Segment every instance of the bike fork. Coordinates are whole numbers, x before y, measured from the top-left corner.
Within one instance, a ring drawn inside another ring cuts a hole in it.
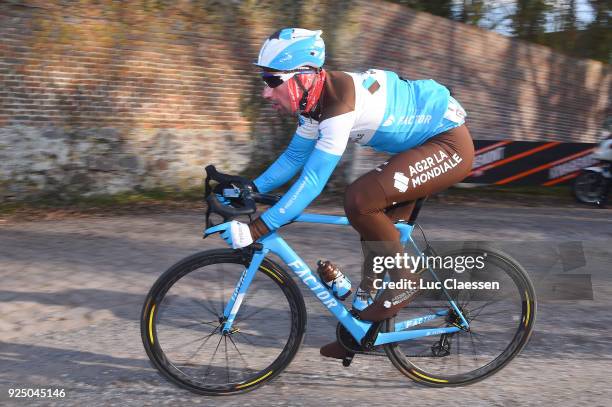
[[[228,302],[225,307],[223,314],[223,321],[222,334],[226,335],[231,332],[232,326],[244,297],[251,283],[268,251],[269,250],[262,250],[254,251],[249,265],[243,272]]]

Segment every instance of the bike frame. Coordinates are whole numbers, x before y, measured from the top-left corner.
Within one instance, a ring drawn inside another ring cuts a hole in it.
[[[276,231],[257,240],[263,246],[254,253],[250,265],[243,272],[229,300],[224,309],[224,322],[222,332],[229,333],[244,297],[263,260],[268,253],[273,253],[280,257],[322,303],[350,333],[360,344],[374,323],[358,320],[349,311],[320,280],[307,265]],[[407,329],[441,317],[447,317],[449,309],[442,309],[431,314],[395,323],[395,332],[378,333],[373,344],[380,345],[434,335],[448,334],[469,328],[469,324],[456,304],[443,288],[453,310],[460,318],[462,322],[461,327],[456,326],[440,328],[420,329]],[[296,222],[338,225],[349,225],[348,218],[340,216],[313,214],[303,214],[294,220]],[[400,242],[405,245],[409,243],[419,256],[423,253],[412,238],[413,225],[397,223],[396,227],[400,233]],[[429,269],[435,279],[439,281],[433,270]]]

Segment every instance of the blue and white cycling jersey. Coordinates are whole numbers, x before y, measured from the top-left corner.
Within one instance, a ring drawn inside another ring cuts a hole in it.
[[[345,150],[349,140],[371,147],[378,151],[397,153],[419,146],[434,136],[464,123],[466,113],[457,101],[451,97],[447,88],[432,80],[402,80],[394,71],[370,70],[362,73],[329,72],[319,103],[320,109],[315,118],[300,116],[298,128],[286,151],[262,174],[254,182],[260,192],[268,192],[286,183],[303,167],[301,175],[279,202],[260,216],[270,230],[274,230],[298,216],[322,190]]]

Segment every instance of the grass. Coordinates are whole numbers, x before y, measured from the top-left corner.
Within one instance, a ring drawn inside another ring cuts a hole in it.
[[[53,212],[56,216],[62,213],[66,214],[89,213],[119,213],[147,209],[156,209],[182,207],[203,207],[203,186],[184,190],[179,190],[167,188],[158,188],[133,192],[123,192],[115,194],[104,194],[88,196],[77,196],[61,197],[57,195],[48,195],[22,201],[0,203],[0,217],[5,218],[16,217],[37,218]]]
[[[91,214],[114,215],[146,211],[158,211],[174,209],[204,208],[202,186],[183,190],[160,188],[131,192],[85,197],[79,196],[60,198],[56,195],[42,197],[25,201],[0,203],[0,219],[44,219]],[[470,203],[480,202],[485,203],[499,203],[522,206],[557,205],[563,206],[574,203],[569,186],[540,187],[536,186],[480,186],[465,188],[454,187],[436,196],[444,202]],[[324,205],[342,205],[342,192],[327,191],[315,203]]]

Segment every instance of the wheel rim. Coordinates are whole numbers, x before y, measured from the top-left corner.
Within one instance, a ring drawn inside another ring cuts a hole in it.
[[[407,370],[409,376],[416,380],[436,385],[453,384],[470,381],[497,370],[507,363],[526,342],[533,323],[534,311],[534,299],[528,291],[517,287],[516,282],[520,283],[520,276],[509,275],[501,281],[502,268],[496,271],[490,269],[494,264],[489,260],[489,277],[494,274],[503,288],[503,295],[489,298],[480,294],[471,298],[457,298],[457,302],[470,324],[470,330],[444,335],[425,337],[393,345],[393,356],[403,369]],[[427,298],[419,298],[397,315],[395,322],[432,313],[441,309],[449,310],[449,315],[428,326],[421,326],[417,328],[431,328],[456,326],[458,320],[453,321],[452,316],[454,312],[444,300],[436,302]],[[502,259],[496,259],[497,267],[506,265]],[[449,277],[442,274],[441,280]],[[392,325],[387,326],[392,329]]]
[[[276,374],[276,365],[293,349],[298,323],[294,305],[282,291],[282,277],[270,270],[262,267],[250,287],[230,332],[224,335],[221,331],[223,306],[232,293],[245,266],[235,263],[225,263],[199,267],[164,287],[159,297],[163,297],[152,314],[156,354],[163,369],[172,379],[188,386],[194,390],[221,392],[231,392],[249,388]]]
[[[575,187],[576,195],[581,201],[588,203],[594,203],[599,201],[603,193],[604,186],[602,183],[602,178],[600,174],[592,172],[585,172],[576,179],[574,189]]]

